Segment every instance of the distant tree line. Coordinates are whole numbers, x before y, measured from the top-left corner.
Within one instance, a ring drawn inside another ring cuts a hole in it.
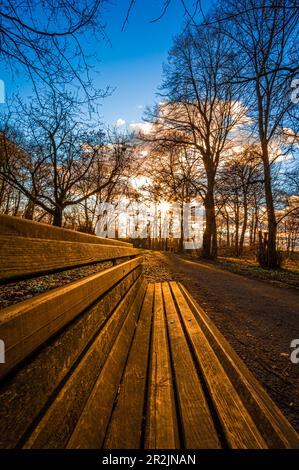
[[[193,11],[182,1],[187,18],[182,33],[175,39],[164,68],[164,79],[160,88],[159,103],[148,109],[145,118],[148,130],[137,135],[121,134],[102,125],[97,112],[98,100],[106,95],[107,91],[94,88],[84,42],[85,35],[105,35],[101,17],[104,0],[80,0],[75,6],[62,0],[53,0],[40,3],[22,2],[15,5],[8,1],[1,2],[0,59],[10,71],[22,70],[33,85],[32,98],[24,100],[16,96],[1,118],[0,139],[0,212],[93,233],[101,215],[99,208],[103,202],[116,203],[125,195],[129,204],[142,199],[155,203],[163,201],[179,204],[181,211],[181,234],[178,244],[179,250],[184,251],[183,218],[184,206],[196,199],[205,207],[205,218],[201,256],[214,260],[223,250],[236,256],[242,256],[249,245],[256,253],[262,267],[277,269],[281,263],[280,248],[292,253],[298,246],[299,226],[298,101],[294,92],[294,81],[298,76],[298,5],[292,0],[219,0],[204,14],[200,1],[195,2]],[[133,184],[137,176],[147,176],[147,182],[141,187]],[[165,14],[172,1],[162,2],[161,17]],[[135,2],[128,2],[128,13],[124,21],[124,28]]]
[[[89,54],[85,46],[86,38],[93,36],[102,39],[105,34],[102,19],[104,0],[78,0],[75,5],[63,0],[36,2],[27,1],[16,3],[4,0],[1,4],[0,17],[0,61],[4,68],[13,75],[21,74],[33,87],[29,98],[15,96],[7,105],[1,116],[0,137],[0,210],[4,213],[47,222],[58,226],[67,225],[80,230],[94,232],[99,214],[98,207],[100,203],[111,200],[119,193],[125,193],[128,181],[128,173],[132,174],[132,142],[130,136],[106,129],[98,115],[98,101],[107,95],[107,89],[99,90],[94,87],[91,75],[92,69],[89,62]]]

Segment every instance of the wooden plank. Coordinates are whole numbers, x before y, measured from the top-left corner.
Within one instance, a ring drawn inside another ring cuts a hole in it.
[[[109,419],[111,415],[113,405],[118,389],[121,378],[126,362],[134,331],[139,315],[145,292],[145,282],[130,309],[125,321],[108,357],[77,424],[75,429],[68,443],[67,448],[95,448],[100,449],[103,444]]]
[[[173,382],[166,328],[162,295],[161,284],[155,284],[154,317],[153,332],[151,350],[151,359],[149,384],[148,410],[147,414],[145,436],[145,448],[156,449],[174,449],[180,447],[177,418],[176,414],[174,398]]]
[[[113,449],[136,449],[141,447],[142,426],[144,417],[143,413],[145,396],[150,336],[153,304],[154,284],[149,284],[146,294],[132,345],[123,378],[121,383],[116,405],[112,414],[104,444],[104,448]]]
[[[191,344],[204,378],[212,400],[222,426],[225,437],[229,447],[242,449],[261,448],[267,448],[266,443],[256,427],[253,421],[221,364],[203,332],[196,321],[188,321],[193,314],[188,305],[178,286],[175,282],[170,282],[171,288],[180,312],[181,317]]]
[[[191,354],[173,299],[171,293],[169,285],[166,282],[162,284],[162,288],[166,313],[166,319],[170,342],[170,347],[177,391],[177,400],[179,405],[184,443],[182,447],[192,449],[208,449],[221,448],[220,442],[213,421]],[[193,317],[190,321],[196,321]]]
[[[95,384],[105,364],[108,357],[110,357],[113,346],[119,334],[123,327],[129,312],[134,301],[139,298],[140,287],[142,286],[142,280],[140,277],[129,291],[90,346],[89,348],[71,372],[56,397],[53,397],[51,403],[34,430],[23,446],[25,448],[65,448],[75,428],[89,398]]]
[[[39,238],[75,242],[110,245],[121,246],[133,246],[129,243],[112,239],[100,237],[93,235],[53,226],[51,225],[24,219],[18,217],[1,214],[0,217],[0,235],[11,236],[15,236],[34,238]]]
[[[52,339],[38,354],[34,354],[30,361],[9,378],[9,380],[4,380],[0,389],[0,401],[2,405],[0,409],[0,448],[16,448],[25,439],[24,435],[28,434],[31,424],[46,406],[56,390],[60,388],[61,384],[84,350],[101,329],[112,313],[141,274],[141,265],[104,295],[102,299],[81,315],[66,328]]]
[[[101,296],[140,264],[142,258],[139,257],[83,279],[76,281],[64,286],[11,306],[0,311],[0,336],[6,346],[6,364],[0,364],[0,378],[6,374],[21,361],[70,321],[80,314]]]
[[[103,245],[87,243],[71,242],[33,238],[6,236],[0,236],[0,281],[6,281],[11,280],[58,271],[64,269],[90,264],[92,263],[135,256],[139,254],[139,250],[129,247]]]
[[[270,448],[299,448],[299,437],[295,430],[244,363],[201,307],[197,303],[181,283],[178,284],[195,317],[218,357],[223,367],[233,383],[238,393],[264,438]]]

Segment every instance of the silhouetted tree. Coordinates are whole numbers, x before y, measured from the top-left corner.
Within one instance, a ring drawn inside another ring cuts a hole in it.
[[[244,94],[251,98],[249,102],[249,113],[252,120],[252,127],[260,144],[260,155],[263,165],[265,198],[267,211],[267,231],[264,242],[261,235],[260,240],[265,245],[263,249],[264,256],[260,258],[263,267],[272,268],[278,268],[280,263],[276,243],[277,225],[272,186],[271,167],[277,156],[279,144],[282,148],[286,143],[284,129],[289,127],[291,114],[295,104],[291,99],[291,82],[298,67],[298,28],[299,10],[294,1],[286,0],[279,2],[273,0],[230,0],[220,4],[219,17],[225,16],[229,18],[226,22],[222,23],[222,29],[233,44],[239,60],[235,65],[235,73],[232,79],[236,84],[244,84]]]
[[[226,75],[230,69],[232,56],[229,43],[218,28],[201,26],[193,30],[189,28],[177,39],[170,53],[168,63],[165,67],[165,78],[162,89],[165,103],[157,107],[149,117],[154,125],[153,130],[154,138],[162,142],[170,142],[174,144],[188,146],[198,153],[205,171],[206,185],[204,197],[204,202],[206,222],[203,238],[203,246],[202,255],[206,258],[215,258],[217,254],[217,237],[216,218],[214,194],[217,170],[222,157],[226,154],[231,143],[232,132],[241,121],[244,116],[245,110],[238,102],[238,92],[228,83],[224,84]]]
[[[129,141],[124,138],[110,138],[100,129],[94,128],[94,122],[86,123],[86,117],[82,119],[76,98],[68,94],[63,95],[53,92],[40,96],[27,105],[21,103],[16,113],[17,117],[12,123],[13,127],[8,124],[2,130],[0,143],[2,164],[0,169],[2,177],[12,186],[20,191],[35,205],[52,215],[54,225],[61,226],[63,213],[66,208],[81,203],[92,196],[104,191],[112,191],[128,163],[130,151]],[[18,127],[21,138],[16,142],[17,135],[9,130]]]

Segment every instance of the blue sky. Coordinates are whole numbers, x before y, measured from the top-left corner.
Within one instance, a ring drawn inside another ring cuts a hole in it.
[[[128,126],[132,123],[141,122],[145,107],[154,103],[158,87],[162,81],[162,64],[166,61],[168,51],[172,44],[173,37],[180,32],[186,18],[181,0],[172,0],[166,14],[158,21],[154,23],[149,22],[159,16],[163,8],[164,0],[136,0],[130,15],[129,22],[122,32],[122,26],[131,0],[111,0],[104,5],[103,19],[107,39],[98,40],[90,36],[90,40],[84,45],[86,50],[89,54],[96,54],[97,59],[93,58],[89,60],[93,66],[95,85],[99,88],[111,87],[114,91],[110,96],[104,99],[100,112],[104,124],[112,125],[119,119],[124,120]],[[15,91],[24,96],[31,94],[31,85],[29,80],[25,79],[21,69],[15,71],[13,80],[10,73],[0,70],[0,78],[5,80],[7,98]],[[186,4],[191,10],[195,0],[185,0]],[[203,0],[203,6],[208,4],[207,0]]]
[[[128,6],[130,0],[115,0],[114,5],[107,5],[104,15],[104,20],[106,24],[106,32],[111,43],[106,42],[98,43],[97,48],[98,55],[102,62],[95,67],[100,73],[96,81],[99,86],[109,85],[115,89],[114,93],[103,101],[101,113],[105,122],[112,124],[119,118],[125,120],[127,124],[141,121],[145,105],[150,105],[154,102],[157,89],[162,80],[162,64],[166,61],[168,51],[172,44],[172,38],[180,32],[184,19],[184,11],[180,0],[173,0],[164,17],[156,23],[149,22],[159,16],[163,2],[159,0],[137,0],[124,31],[121,31]],[[192,0],[186,3],[192,5]]]

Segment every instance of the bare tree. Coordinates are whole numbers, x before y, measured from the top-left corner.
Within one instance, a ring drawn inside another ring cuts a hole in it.
[[[155,149],[150,152],[150,156],[148,168],[150,179],[149,193],[154,193],[154,197],[161,201],[170,201],[179,205],[180,211],[180,231],[179,250],[184,251],[184,206],[198,195],[199,178],[198,167],[198,156],[195,151],[188,146],[168,145],[164,144],[160,145],[155,145]]]
[[[227,232],[229,231],[229,227],[232,221],[234,224],[234,249],[236,257],[242,255],[244,246],[245,236],[248,229],[250,212],[255,212],[255,203],[257,195],[261,192],[263,180],[261,165],[257,146],[252,145],[248,145],[240,152],[234,152],[221,167],[219,173],[217,181],[217,203],[218,209],[227,223]]]
[[[261,149],[260,156],[263,164],[265,197],[267,210],[267,233],[262,241],[263,245],[261,263],[265,268],[279,268],[279,258],[276,245],[277,223],[275,212],[272,184],[271,168],[277,157],[278,147],[282,148],[286,143],[284,130],[290,127],[290,116],[295,105],[291,99],[291,81],[298,66],[298,29],[299,9],[294,7],[294,1],[284,0],[278,3],[274,0],[230,0],[221,5],[219,16],[232,16],[222,27],[234,45],[235,49],[239,54],[239,68],[236,61],[233,82],[245,84],[244,95],[251,96],[250,113],[253,123],[252,127],[259,141]]]
[[[2,129],[0,146],[1,150],[1,175],[10,185],[18,189],[35,205],[52,215],[54,225],[61,226],[63,213],[66,208],[78,204],[108,188],[114,188],[128,160],[129,148],[129,143],[123,140],[117,142],[109,140],[101,129],[94,128],[94,122],[88,124],[82,120],[76,99],[68,94],[62,96],[52,91],[43,97],[39,97],[28,105],[21,104],[17,112],[17,120],[13,122],[14,127],[18,126],[19,130],[18,134],[10,131],[11,127],[7,125]],[[82,192],[82,184],[85,184],[86,191]],[[17,138],[22,130],[21,138]],[[22,174],[23,178],[18,177]]]
[[[245,110],[238,102],[237,94],[230,84],[223,84],[231,59],[230,46],[218,28],[199,27],[193,30],[189,29],[176,39],[175,44],[170,53],[168,64],[165,68],[165,79],[162,89],[165,103],[156,108],[155,112],[150,116],[154,126],[154,138],[162,142],[171,142],[175,144],[188,146],[197,152],[205,170],[206,185],[204,199],[206,221],[203,239],[203,257],[214,259],[217,255],[217,244],[216,219],[214,193],[217,170],[222,157],[227,154],[231,142],[232,132],[243,117]]]
[[[286,251],[289,256],[294,253],[298,246],[299,240],[299,209],[298,198],[290,201],[290,205],[286,209],[284,216],[281,220],[278,229],[279,233],[283,236],[283,247]]]
[[[101,23],[101,9],[106,0],[79,0],[74,3],[64,0],[45,0],[41,2],[34,2],[27,0],[20,2],[15,2],[8,0],[2,0],[0,12],[0,61],[8,66],[12,72],[19,68],[27,73],[34,83],[41,80],[48,85],[57,86],[76,82],[83,88],[88,97],[92,96],[93,92],[89,75],[90,69],[87,64],[87,54],[84,46],[86,33],[98,34],[103,35],[103,27]]]

